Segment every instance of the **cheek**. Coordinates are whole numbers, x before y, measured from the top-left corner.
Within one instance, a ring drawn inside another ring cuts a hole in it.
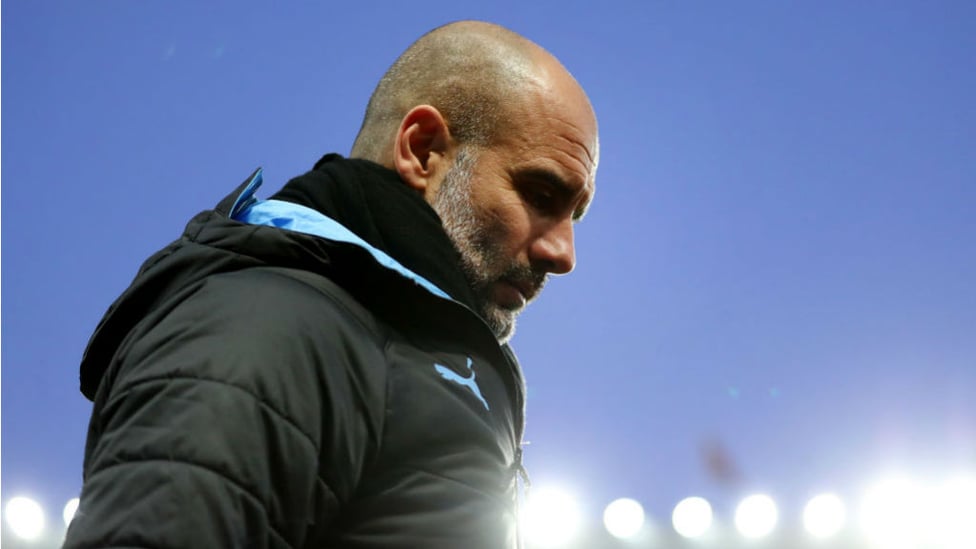
[[[482,249],[490,249],[494,256],[503,256],[509,260],[518,259],[522,249],[527,249],[531,236],[533,213],[516,190],[509,187],[499,178],[494,188],[481,186],[472,194],[472,205],[479,228]]]
[[[491,249],[494,255],[509,262],[518,260],[524,255],[523,250],[527,250],[531,235],[531,220],[522,207],[510,208],[495,209],[485,212],[481,219],[482,234],[484,238],[483,245]]]

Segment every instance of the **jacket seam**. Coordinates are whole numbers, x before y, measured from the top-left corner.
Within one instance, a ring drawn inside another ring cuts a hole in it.
[[[319,277],[333,284],[366,311],[371,317],[374,313],[358,301],[351,293],[328,276],[318,272],[299,268],[268,265],[255,265],[252,269],[267,273],[298,282],[305,286],[309,287],[324,296],[341,309],[359,325],[371,334],[378,345],[382,344],[386,339],[380,334],[380,327],[374,322],[372,326],[362,318],[363,314],[353,310],[337,296],[331,292],[310,283],[298,277],[289,275],[280,269],[292,269]]]
[[[498,495],[466,483],[458,479],[439,473],[434,472],[424,468],[416,467],[408,467],[412,470],[421,473],[453,483],[457,484],[480,494],[494,501],[505,509],[509,509],[509,502],[507,498],[499,497]]]
[[[393,363],[389,356],[389,350],[392,345],[392,341],[389,337],[385,337],[382,345],[384,362],[384,387],[381,419],[382,423],[377,434],[377,438],[375,454],[369,462],[363,469],[363,473],[360,477],[365,476],[366,471],[375,469],[379,463],[383,452],[383,444],[386,439],[387,429],[387,416],[389,412],[389,403],[392,391],[392,378],[391,371],[393,367]]]
[[[175,380],[211,382],[222,386],[236,389],[246,394],[267,408],[303,437],[318,455],[319,449],[312,436],[301,429],[296,420],[283,413],[268,400],[251,390],[240,385],[223,380],[205,376],[185,375],[160,375],[140,378],[122,386],[117,389],[118,396],[105,403],[104,409],[112,406],[117,399],[124,398],[125,393],[141,385],[163,381],[167,382]]]
[[[363,468],[352,489],[353,494],[357,491],[367,470],[373,469],[380,459],[383,442],[385,438],[387,422],[387,415],[390,387],[390,374],[391,362],[388,358],[388,350],[391,342],[385,331],[381,332],[381,324],[377,323],[369,324],[363,319],[361,314],[353,310],[338,296],[303,279],[289,275],[279,270],[264,268],[264,272],[278,275],[279,277],[293,280],[311,288],[319,294],[326,298],[371,335],[376,346],[383,349],[384,367],[384,392],[381,412],[379,416],[381,423],[379,430],[375,433],[376,441],[376,452]],[[313,271],[304,271],[322,278],[335,285],[358,304],[362,305],[344,288],[327,276]],[[370,402],[362,394],[358,394],[358,399],[368,411]],[[367,309],[372,318],[373,313]]]
[[[89,482],[92,477],[118,467],[133,466],[145,463],[161,462],[199,468],[232,484],[261,506],[267,515],[269,510],[262,500],[254,492],[252,488],[208,465],[183,459],[161,458],[139,458],[123,457],[126,461],[119,463],[114,463],[93,471],[85,482]],[[289,547],[294,547],[273,523],[269,520],[270,531],[285,545]]]
[[[390,342],[387,331],[382,327],[386,325],[377,322],[369,323],[364,319],[362,314],[349,307],[340,297],[325,289],[312,284],[304,279],[289,275],[278,268],[271,266],[258,266],[253,269],[297,282],[314,290],[344,312],[346,317],[353,321],[372,336],[372,340],[376,347],[383,349],[383,358],[387,358],[387,352]],[[382,424],[376,434],[377,440],[377,449],[380,445],[386,428],[386,413],[388,397],[388,392],[385,388],[381,418]],[[336,286],[340,290],[359,305],[365,307],[344,288],[327,276],[317,272],[303,270],[303,272],[319,277]],[[389,360],[385,360],[384,379],[384,387],[389,386]],[[357,394],[359,400],[369,410],[369,403],[363,394]],[[366,309],[371,319],[375,319],[372,312]]]

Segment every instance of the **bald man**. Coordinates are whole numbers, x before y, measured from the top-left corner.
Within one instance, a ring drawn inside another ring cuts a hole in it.
[[[460,22],[435,29],[415,42],[384,75],[372,96],[349,159],[330,154],[265,201],[255,197],[263,177],[260,169],[215,207],[192,218],[181,237],[147,260],[130,286],[110,308],[89,343],[81,367],[81,391],[94,402],[86,450],[81,503],[67,534],[66,547],[496,548],[516,546],[524,401],[522,372],[508,344],[519,312],[539,294],[548,275],[570,273],[575,263],[573,232],[592,200],[598,151],[596,120],[584,91],[553,56],[518,34],[488,23]]]

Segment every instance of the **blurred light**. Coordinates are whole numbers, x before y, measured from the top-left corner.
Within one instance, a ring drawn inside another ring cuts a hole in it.
[[[735,515],[735,524],[740,533],[747,538],[761,538],[773,531],[778,519],[778,513],[775,503],[769,496],[758,494],[747,497],[738,505]]]
[[[846,510],[844,505],[839,497],[833,494],[821,494],[811,499],[804,509],[803,518],[804,525],[807,531],[816,538],[824,539],[836,535],[844,525]]]
[[[69,500],[65,506],[63,512],[63,518],[66,526],[70,524],[78,508],[79,504],[79,498],[74,498]]]
[[[976,547],[976,477],[960,477],[950,480],[933,491],[933,499],[930,506],[931,512],[929,524],[931,539],[938,547],[946,549],[970,549]]]
[[[870,489],[865,496],[861,509],[861,526],[868,540],[886,548],[912,547],[918,544],[921,538],[921,527],[926,509],[924,493],[910,480],[903,478],[892,478],[879,483]]]
[[[711,506],[708,501],[700,497],[688,497],[679,502],[675,507],[672,516],[672,523],[676,532],[686,538],[696,538],[702,536],[711,526],[713,515]]]
[[[632,499],[626,498],[621,498],[610,503],[606,508],[603,516],[604,524],[609,533],[615,537],[623,539],[628,539],[637,535],[643,526],[645,518],[644,510],[640,503]]]
[[[11,529],[17,537],[27,540],[33,540],[40,536],[44,528],[44,514],[40,505],[32,499],[24,497],[15,497],[8,501],[5,510],[5,518]]]
[[[522,510],[521,517],[524,532],[528,540],[539,546],[553,547],[566,544],[575,536],[579,528],[581,520],[581,513],[574,497],[563,491],[555,488],[535,488],[529,494]]]

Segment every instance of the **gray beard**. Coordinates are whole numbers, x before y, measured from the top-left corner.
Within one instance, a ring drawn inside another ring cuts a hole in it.
[[[493,223],[480,217],[471,199],[472,174],[477,161],[476,154],[467,147],[461,147],[454,163],[446,175],[432,202],[433,209],[438,213],[447,234],[460,254],[462,271],[473,291],[479,313],[501,344],[506,342],[514,335],[516,315],[519,311],[502,308],[492,299],[493,284],[506,273],[514,270],[521,272],[517,266],[510,266],[511,261],[506,258],[498,244],[506,229],[497,221]]]

